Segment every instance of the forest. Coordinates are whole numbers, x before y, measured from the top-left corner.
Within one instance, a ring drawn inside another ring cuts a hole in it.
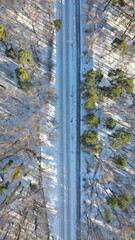
[[[83,179],[83,211],[85,218],[82,222],[82,233],[83,239],[135,239],[135,224],[134,220],[135,198],[134,180],[135,168],[134,155],[135,151],[134,144],[135,139],[134,135],[135,125],[134,117],[135,111],[134,107],[135,93],[135,60],[134,56],[135,50],[135,22],[134,1],[109,0],[107,1],[87,1],[85,11],[87,15],[86,24],[84,28],[84,32],[86,41],[86,45],[83,49],[83,53],[84,57],[83,64],[85,66],[81,83],[82,132],[80,141],[86,168]]]

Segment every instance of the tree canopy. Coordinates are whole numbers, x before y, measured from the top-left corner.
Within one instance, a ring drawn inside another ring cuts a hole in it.
[[[0,40],[3,40],[3,42],[6,36],[7,38],[7,33],[2,24],[0,24]]]
[[[113,146],[114,148],[118,148],[122,145],[127,145],[133,137],[133,134],[131,133],[129,133],[124,130],[117,130],[112,136],[114,139]]]
[[[118,50],[122,52],[123,54],[127,54],[129,50],[129,47],[124,39],[115,38],[111,45],[112,45],[112,49],[115,51]]]

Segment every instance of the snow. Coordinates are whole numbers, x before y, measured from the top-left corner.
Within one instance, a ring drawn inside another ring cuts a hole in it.
[[[96,113],[100,118],[100,123],[97,130],[98,132],[98,137],[101,141],[105,149],[102,151],[100,156],[93,156],[81,151],[81,201],[82,207],[81,211],[82,231],[82,239],[94,239],[99,230],[103,235],[103,239],[121,239],[120,236],[119,224],[115,215],[116,214],[112,214],[112,226],[108,225],[104,220],[104,212],[101,205],[105,206],[107,193],[111,193],[110,189],[118,191],[117,186],[118,182],[122,189],[126,187],[126,179],[130,180],[131,185],[133,189],[134,184],[132,179],[134,170],[128,166],[123,170],[119,170],[111,160],[115,153],[123,156],[123,148],[112,151],[112,148],[108,136],[112,134],[117,129],[124,128],[133,132],[135,127],[133,119],[129,118],[135,114],[134,109],[130,111],[129,110],[133,102],[133,96],[127,96],[127,94],[123,93],[121,99],[116,102],[105,97],[103,102],[97,104],[96,107],[97,108]],[[123,22],[121,21],[123,17],[118,17],[117,9],[110,6],[108,11],[104,13],[102,11],[104,4],[102,0],[92,1],[85,1],[81,0],[81,32],[82,54],[81,63],[82,81],[85,79],[83,74],[91,69],[95,70],[99,68],[103,70],[104,77],[102,82],[102,86],[110,86],[107,77],[109,70],[118,68],[122,68],[129,76],[133,76],[135,73],[135,68],[133,68],[135,59],[131,53],[125,57],[119,53],[114,53],[111,49],[111,43],[117,35],[118,38],[124,29]],[[119,122],[118,123],[113,131],[107,130],[104,125],[104,122],[107,117],[112,117]],[[134,161],[134,152],[132,147],[132,152],[126,154],[125,158],[133,163]],[[87,129],[82,120],[81,122],[81,134]],[[81,120],[85,114],[85,110],[82,105],[81,110]],[[130,39],[128,43],[129,44],[133,35],[133,30],[126,37]],[[133,140],[130,141],[132,142],[125,147],[131,149]],[[90,164],[90,173],[87,172],[87,164]],[[117,214],[122,214],[118,208],[117,210]],[[129,177],[132,171],[132,178]],[[98,239],[102,238],[102,234]],[[90,222],[88,225],[88,218]],[[95,231],[92,231],[94,227]],[[118,177],[116,181],[116,176]],[[94,225],[91,222],[92,221]]]

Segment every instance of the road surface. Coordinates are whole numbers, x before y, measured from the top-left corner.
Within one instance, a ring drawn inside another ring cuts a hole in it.
[[[80,218],[80,149],[79,145],[80,127],[80,99],[79,95],[80,69],[80,5],[79,0],[57,0],[57,18],[62,20],[62,27],[56,38],[56,86],[58,94],[58,98],[56,106],[57,116],[57,120],[59,127],[59,143],[58,147],[59,165],[58,175],[59,195],[59,205],[58,209],[59,215],[59,236],[57,236],[57,239],[62,240],[79,240]]]

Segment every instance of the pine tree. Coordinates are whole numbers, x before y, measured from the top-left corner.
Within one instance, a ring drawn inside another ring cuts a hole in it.
[[[115,163],[118,168],[122,168],[126,167],[126,161],[123,157],[119,156],[118,156],[115,161]]]

